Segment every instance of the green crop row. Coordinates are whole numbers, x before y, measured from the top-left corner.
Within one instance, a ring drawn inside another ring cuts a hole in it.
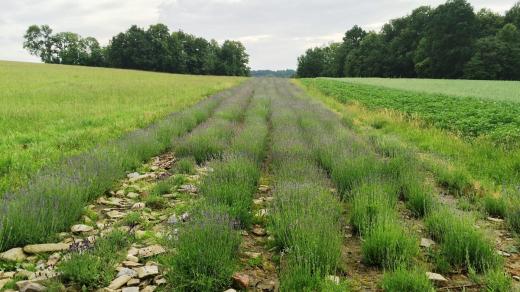
[[[278,84],[279,92],[273,102],[272,125],[272,174],[275,181],[274,188],[274,198],[270,219],[270,229],[273,234],[276,246],[284,254],[280,264],[280,291],[332,291],[340,288],[330,284],[327,279],[327,275],[335,275],[340,263],[341,249],[342,242],[340,225],[341,205],[337,199],[329,190],[326,176],[313,159],[309,145],[304,139],[298,124],[297,116],[303,109],[301,103],[287,95],[286,88],[287,84]]]
[[[330,176],[343,199],[349,202],[351,228],[362,237],[362,253],[365,264],[380,267],[396,271],[385,276],[383,285],[387,287],[407,287],[418,286],[410,291],[425,291],[433,289],[431,284],[427,285],[425,275],[413,267],[418,255],[418,243],[416,237],[403,228],[396,209],[397,200],[403,200],[410,211],[417,217],[426,217],[428,232],[441,243],[436,255],[451,267],[495,274],[499,274],[502,266],[490,240],[470,223],[459,223],[457,212],[439,203],[431,186],[426,183],[426,178],[419,163],[411,152],[396,147],[384,149],[385,157],[376,155],[377,151],[362,136],[356,135],[345,127],[336,115],[317,104],[307,105],[308,110],[300,110],[300,125],[307,138],[311,143],[314,157]],[[409,270],[407,284],[403,282],[404,270]],[[301,95],[298,91],[294,91],[295,96]],[[444,235],[439,239],[438,234]],[[440,218],[445,218],[439,223]]]
[[[203,199],[191,221],[180,231],[178,242],[171,242],[178,252],[168,259],[169,272],[168,279],[174,289],[182,291],[215,291],[229,287],[232,274],[237,267],[240,236],[237,229],[250,224],[252,202],[260,175],[261,162],[264,156],[268,131],[267,120],[269,115],[270,99],[262,92],[262,88],[257,88],[247,111],[239,104],[244,101],[235,101],[234,110],[218,113],[201,131],[196,131],[177,149],[182,149],[182,155],[196,155],[201,152],[199,163],[215,157],[209,164],[213,170],[202,182],[200,192]],[[228,129],[233,128],[225,141],[220,137],[215,139],[213,135],[217,128]],[[208,147],[198,143],[218,143],[219,147]],[[193,151],[202,147],[206,147],[204,151]],[[242,121],[237,124],[232,122]]]
[[[326,79],[303,79],[303,84],[314,87],[326,94],[333,96],[343,103],[351,101],[357,101],[370,108],[386,108],[400,111],[411,117],[416,117],[439,128],[448,130],[466,137],[474,138],[479,137],[486,137],[499,144],[509,147],[515,147],[520,141],[520,108],[516,102],[485,100],[467,97],[457,97],[438,94],[421,93],[377,86]]]

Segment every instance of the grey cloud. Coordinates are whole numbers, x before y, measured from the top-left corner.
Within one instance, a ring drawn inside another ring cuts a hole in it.
[[[146,26],[161,21],[174,30],[182,29],[187,32],[221,41],[228,39],[237,39],[243,41],[250,55],[250,65],[255,69],[274,69],[295,68],[297,57],[310,47],[340,40],[344,32],[355,24],[360,25],[367,29],[379,29],[381,24],[393,18],[402,16],[421,5],[437,6],[445,0],[418,1],[414,0],[368,0],[364,1],[344,0],[204,0],[85,0],[81,1],[59,0],[3,0],[0,4],[0,30],[3,35],[0,39],[0,59],[33,61],[37,60],[21,50],[23,31],[31,24],[48,24],[57,31],[73,31],[81,34],[94,36],[106,44],[111,36],[126,29],[132,24]],[[501,12],[511,7],[516,0],[470,0],[476,9],[486,7]]]

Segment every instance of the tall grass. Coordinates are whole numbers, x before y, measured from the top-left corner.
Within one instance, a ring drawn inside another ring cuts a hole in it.
[[[215,157],[221,158],[210,162],[214,171],[202,181],[200,192],[204,200],[198,211],[199,216],[195,217],[183,230],[179,236],[179,241],[171,243],[177,248],[178,254],[169,259],[169,264],[171,268],[168,277],[172,285],[177,289],[187,291],[216,291],[229,286],[232,274],[237,266],[240,237],[236,229],[242,226],[249,226],[252,220],[251,209],[253,196],[256,191],[258,181],[260,177],[260,167],[265,153],[268,130],[267,121],[269,114],[269,98],[261,93],[261,88],[256,88],[255,93],[247,110],[227,112],[216,116],[213,122],[231,119],[244,122],[232,131],[237,134],[229,138],[226,146],[218,156],[212,155],[203,156],[206,158]],[[196,140],[198,135],[212,135],[205,131],[199,131],[192,134],[185,143],[189,144]],[[216,125],[209,121],[208,129]],[[234,104],[240,107],[240,102]]]
[[[133,132],[110,144],[98,147],[86,153],[69,158],[53,166],[42,170],[31,179],[27,186],[15,192],[6,194],[1,198],[0,237],[0,251],[15,246],[45,241],[50,236],[60,231],[65,230],[80,216],[83,208],[89,201],[100,195],[110,187],[114,181],[123,176],[126,171],[136,167],[152,156],[160,153],[170,146],[172,137],[179,137],[191,130],[208,118],[222,101],[233,95],[246,96],[250,91],[248,85],[244,85],[238,88],[228,91],[206,100],[193,107],[172,115],[165,119],[149,127]]]
[[[101,144],[108,143],[123,136],[127,133],[145,127],[168,117],[171,112],[182,110],[217,92],[239,84],[244,78],[234,77],[194,76],[102,68],[0,61],[0,89],[1,95],[0,120],[0,132],[3,136],[0,140],[0,195],[8,191],[23,187],[34,174],[42,168],[57,163],[66,158],[89,150]]]

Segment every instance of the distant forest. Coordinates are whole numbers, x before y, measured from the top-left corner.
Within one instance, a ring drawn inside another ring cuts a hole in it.
[[[46,63],[93,66],[132,69],[187,74],[212,75],[248,76],[250,72],[248,65],[249,57],[242,42],[227,40],[221,45],[214,40],[209,40],[180,31],[170,33],[169,28],[163,24],[150,25],[146,30],[135,25],[131,26],[126,32],[122,32],[113,37],[106,47],[102,47],[94,37],[84,37],[72,32],[62,32],[56,33],[47,25],[38,26],[34,24],[27,29],[23,46],[32,54],[37,56]]]
[[[520,80],[520,1],[503,15],[484,8],[476,13],[471,5],[466,0],[450,0],[435,8],[423,6],[414,10],[407,16],[395,19],[384,25],[380,32],[366,31],[356,25],[346,33],[342,42],[310,49],[298,59],[297,77],[412,77],[427,78]]]
[[[271,70],[257,70],[251,71],[251,76],[256,77],[270,77],[289,78],[293,77],[296,75],[296,71],[291,69],[288,69],[284,70],[275,70],[277,71]]]

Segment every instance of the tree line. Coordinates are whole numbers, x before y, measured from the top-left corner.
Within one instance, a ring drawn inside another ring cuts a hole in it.
[[[346,32],[342,42],[332,44],[307,50],[305,54],[298,58],[297,77],[389,77],[428,78],[520,80],[520,1],[503,15],[485,9],[475,12],[472,6],[465,0],[449,0],[435,9],[425,5],[416,9],[407,16],[395,19],[384,25],[380,32],[366,31],[357,25]]]
[[[72,32],[62,32],[56,33],[47,25],[33,25],[28,28],[25,34],[23,47],[46,63],[121,68],[186,74],[248,76],[250,72],[248,65],[249,57],[242,43],[237,41],[227,40],[221,45],[215,40],[209,40],[180,31],[170,32],[169,28],[163,24],[150,25],[147,30],[134,25],[126,31],[119,33],[111,39],[108,45],[104,47],[93,37],[84,37]]]
[[[283,70],[257,70],[251,71],[251,76],[254,77],[268,77],[287,78],[291,78],[295,76],[296,75],[296,71],[292,69],[287,69]]]

